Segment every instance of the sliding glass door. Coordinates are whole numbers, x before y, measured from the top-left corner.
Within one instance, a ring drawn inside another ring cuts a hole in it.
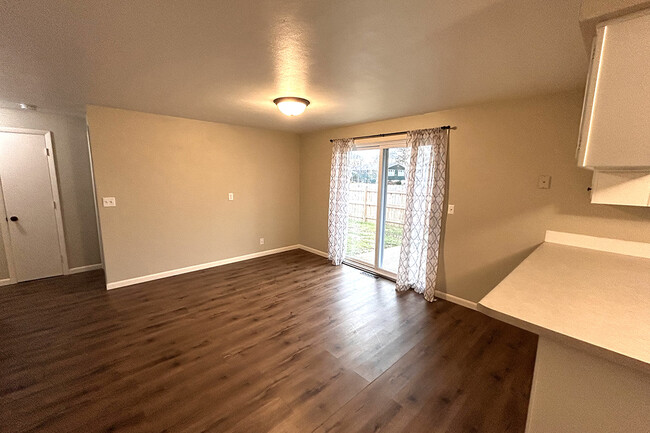
[[[392,273],[397,273],[404,222],[406,198],[406,167],[408,159],[408,149],[404,147],[394,147],[383,150],[387,155],[384,182],[384,193],[382,198],[384,214],[381,220],[383,237],[381,257],[379,259],[379,267]]]
[[[406,196],[406,167],[408,159],[408,150],[400,139],[389,142],[358,146],[351,154],[351,180],[348,211],[348,230],[346,260],[379,273],[393,276],[397,273],[404,219],[404,212]]]
[[[368,265],[374,265],[377,248],[377,214],[379,171],[379,165],[382,152],[378,149],[354,150],[351,155],[351,179],[348,209],[348,233],[346,251],[346,258]]]

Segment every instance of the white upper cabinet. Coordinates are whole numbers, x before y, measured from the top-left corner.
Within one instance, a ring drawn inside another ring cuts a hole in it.
[[[645,12],[605,22],[598,26],[592,56],[592,63],[588,78],[577,154],[579,166],[597,170],[650,169],[650,12]]]

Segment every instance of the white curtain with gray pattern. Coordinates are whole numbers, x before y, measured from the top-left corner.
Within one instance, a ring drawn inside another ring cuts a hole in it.
[[[410,159],[407,171],[407,189],[405,217],[396,285],[397,290],[402,291],[412,289],[418,293],[423,293],[426,300],[433,301],[436,281],[442,224],[443,207],[445,191],[448,132],[440,128],[420,130],[407,132],[407,146],[410,150]]]
[[[353,139],[333,139],[331,166],[328,225],[328,256],[334,265],[340,265],[343,261],[346,249],[349,191],[351,174],[350,165],[350,153],[353,148]]]

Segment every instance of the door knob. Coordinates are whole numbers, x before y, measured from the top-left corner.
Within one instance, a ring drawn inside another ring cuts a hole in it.
[[[14,221],[18,221],[18,217],[16,216],[12,216],[11,215],[10,220],[16,222]]]

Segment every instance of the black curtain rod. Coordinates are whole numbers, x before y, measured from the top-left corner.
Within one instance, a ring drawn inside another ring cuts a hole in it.
[[[384,133],[378,134],[352,137],[353,140],[382,137],[386,137],[405,134],[409,131],[401,131],[399,132]],[[454,130],[458,128],[455,126],[445,125],[447,126],[443,126],[439,128],[441,129],[446,130]],[[330,143],[334,141],[334,139],[330,139]]]

